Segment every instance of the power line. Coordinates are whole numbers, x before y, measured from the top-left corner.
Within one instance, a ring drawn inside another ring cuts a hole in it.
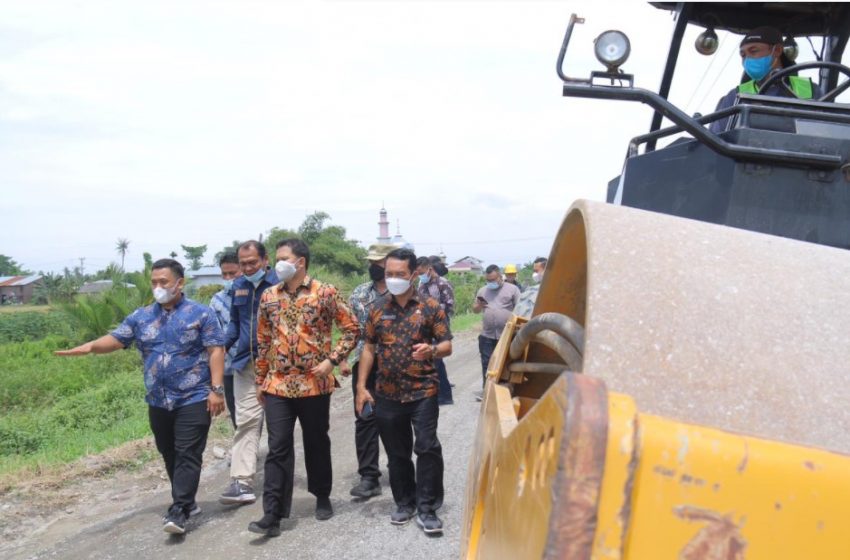
[[[715,62],[718,58],[717,56],[713,56],[710,63],[697,85],[694,89],[690,97],[685,106],[685,112],[689,112],[688,108],[690,107],[692,102],[704,81],[706,77],[710,72]],[[726,31],[718,47],[717,51],[721,52],[724,45],[730,34]]]
[[[508,243],[513,242],[520,242],[553,239],[554,236],[543,236],[539,237],[520,238],[508,239],[496,239],[486,240],[468,241],[446,242],[436,242],[414,241],[410,241],[414,245],[457,245],[480,244]]]
[[[701,107],[707,98],[709,94],[713,91],[714,87],[719,79],[722,75],[731,60],[733,56],[736,52],[735,50],[731,50],[727,59],[717,76],[715,78],[710,87],[707,89],[705,94],[698,105],[698,107]]]

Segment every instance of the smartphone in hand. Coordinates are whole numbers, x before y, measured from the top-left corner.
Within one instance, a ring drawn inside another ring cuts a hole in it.
[[[478,297],[476,298],[479,305],[486,307],[488,304],[487,300],[484,298],[480,296],[476,296]]]
[[[364,405],[362,409],[360,414],[360,418],[365,419],[371,417],[374,413],[374,408],[371,402],[367,401]]]

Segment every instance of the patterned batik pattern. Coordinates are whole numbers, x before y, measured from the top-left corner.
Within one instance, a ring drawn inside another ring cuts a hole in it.
[[[334,286],[307,277],[291,295],[282,283],[264,291],[259,306],[257,333],[258,355],[256,362],[256,383],[262,387],[263,392],[286,398],[299,398],[328,394],[334,391],[334,375],[316,376],[309,371],[327,359],[338,363],[346,357],[354,347],[360,331],[356,317]],[[332,349],[332,328],[335,323],[342,332],[336,346]]]
[[[205,400],[209,395],[210,375],[208,347],[224,346],[224,335],[214,314],[210,308],[181,296],[180,302],[171,310],[167,310],[157,303],[137,309],[132,313],[111,333],[125,348],[135,342],[143,360],[147,403],[152,406],[171,410]]]
[[[427,283],[418,285],[418,293],[421,299],[431,297],[439,301],[442,308],[450,318],[453,315],[455,302],[454,297],[454,293],[452,284],[442,277],[438,276],[435,278],[431,278]]]
[[[382,305],[389,296],[389,292],[380,293],[375,286],[373,282],[367,282],[357,286],[353,291],[349,299],[349,304],[356,317],[361,330],[361,334],[358,338],[357,344],[354,350],[349,356],[349,362],[352,366],[359,361],[365,341],[363,334],[369,314],[373,307]]]
[[[382,306],[373,308],[366,325],[365,338],[368,343],[375,345],[375,353],[377,361],[376,394],[381,397],[402,402],[411,402],[438,394],[438,376],[432,359],[416,360],[412,357],[414,344],[423,343],[432,344],[452,339],[447,315],[435,298],[422,299],[417,296],[411,298],[403,308],[391,297]]]

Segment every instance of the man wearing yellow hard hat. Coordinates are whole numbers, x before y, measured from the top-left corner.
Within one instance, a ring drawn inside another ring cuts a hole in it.
[[[506,264],[504,270],[505,282],[515,285],[521,292],[523,289],[522,285],[517,281],[517,267],[513,264]]]

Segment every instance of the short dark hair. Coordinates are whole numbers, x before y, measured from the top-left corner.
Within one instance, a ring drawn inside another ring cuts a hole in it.
[[[253,248],[257,251],[258,254],[261,259],[266,258],[267,254],[266,248],[263,243],[255,240],[249,240],[244,242],[239,245],[237,251],[237,256],[239,251],[246,250]]]
[[[423,257],[418,257],[416,261],[416,266],[419,267],[431,267],[432,265],[428,257],[422,256]]]
[[[446,276],[448,273],[448,269],[440,257],[432,255],[428,257],[432,267],[437,274],[442,277]]]
[[[171,270],[175,277],[180,278],[184,278],[184,267],[177,261],[173,259],[168,258],[164,258],[156,261],[152,264],[151,270],[154,270],[167,268]]]
[[[486,268],[485,273],[485,274],[489,274],[495,272],[501,272],[501,271],[498,265],[492,264]]]
[[[310,256],[310,251],[308,245],[303,240],[296,238],[290,238],[279,241],[276,245],[276,250],[282,247],[289,247],[293,253],[298,257],[303,257],[305,260],[305,270],[309,268]]]
[[[549,259],[542,257],[538,257],[532,262],[535,264],[543,264],[544,268],[547,264]]]
[[[398,248],[389,253],[386,258],[391,259],[406,261],[410,272],[413,274],[417,266],[417,258],[414,252],[408,249],[402,248]]]
[[[238,257],[236,253],[232,251],[225,251],[222,255],[219,260],[219,266],[222,266],[224,264],[234,264],[238,265]]]

